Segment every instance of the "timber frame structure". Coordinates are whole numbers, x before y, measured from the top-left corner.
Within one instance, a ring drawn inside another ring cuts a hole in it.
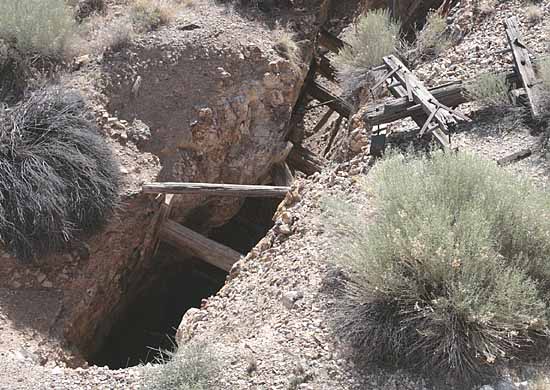
[[[384,58],[383,65],[372,69],[373,72],[385,71],[379,81],[372,89],[373,91],[385,83],[394,98],[384,102],[367,106],[362,117],[363,121],[371,132],[371,155],[380,155],[385,145],[385,136],[374,129],[373,127],[410,117],[419,125],[419,137],[432,133],[441,146],[445,149],[455,149],[451,142],[451,134],[457,124],[457,120],[472,121],[468,117],[455,108],[471,99],[465,89],[468,82],[456,81],[448,83],[432,88],[426,88],[414,75],[396,56],[391,55]],[[541,81],[537,79],[535,69],[527,47],[522,41],[517,17],[512,17],[505,20],[504,27],[510,48],[499,51],[499,53],[512,53],[514,61],[514,68],[504,73],[507,83],[511,86],[510,99],[516,102],[525,96],[533,119],[538,120],[542,118],[543,106],[543,87]],[[523,158],[529,154],[525,150],[515,157]],[[516,88],[522,88],[521,92]]]

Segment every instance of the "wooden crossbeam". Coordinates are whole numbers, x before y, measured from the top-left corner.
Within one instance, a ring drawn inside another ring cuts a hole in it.
[[[142,193],[186,194],[214,195],[221,196],[254,197],[270,197],[279,198],[284,197],[291,188],[283,186],[249,185],[227,184],[201,183],[167,182],[162,182],[158,183],[147,183],[142,186]]]
[[[439,126],[440,133],[436,128],[432,133],[444,148],[450,148],[450,141],[447,134],[449,134],[449,126],[453,126],[457,123],[453,115],[445,110],[441,109],[437,106],[438,101],[414,74],[394,55],[384,57],[384,63],[391,69],[398,69],[393,76],[404,85],[407,86],[407,95],[411,95],[415,103],[419,104],[426,115],[432,115],[434,120]]]
[[[172,220],[168,219],[162,224],[159,238],[163,241],[168,243],[184,251],[190,251],[202,260],[223,270],[229,272],[234,263],[241,259],[242,255],[238,252],[224,245],[210,239]]]
[[[404,88],[400,85],[390,86],[390,90],[397,99],[392,100],[372,105],[366,107],[363,120],[373,126],[391,122],[409,117],[414,117],[420,115],[424,115],[421,105],[413,102],[408,102],[405,96]],[[459,81],[445,84],[429,89],[429,92],[441,103],[452,108],[468,101],[468,96],[464,86],[468,83]],[[511,84],[518,82],[518,78],[515,71],[506,73],[506,81]]]
[[[341,98],[334,95],[329,91],[318,83],[314,81],[308,85],[307,93],[313,98],[317,100],[322,103],[326,103],[326,105],[344,117],[349,118],[352,111],[352,107],[346,102]]]
[[[519,23],[517,17],[512,17],[505,20],[504,24],[508,41],[512,50],[516,70],[527,95],[528,100],[530,107],[533,119],[540,119],[543,112],[543,96],[544,90],[541,84],[536,82],[536,75],[527,49],[521,40],[521,35],[519,31]]]

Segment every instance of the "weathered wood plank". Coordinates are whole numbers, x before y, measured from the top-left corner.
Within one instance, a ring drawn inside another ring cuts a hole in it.
[[[161,228],[160,235],[161,240],[166,242],[182,250],[189,250],[206,262],[228,272],[236,261],[240,260],[242,255],[233,249],[210,239],[172,220],[166,219]]]
[[[526,92],[530,107],[533,119],[541,119],[543,112],[543,98],[544,90],[541,84],[536,82],[537,78],[527,49],[523,44],[521,40],[521,35],[519,31],[519,23],[517,17],[512,17],[505,20],[504,24],[508,41],[512,50],[515,66],[523,86]]]
[[[399,69],[395,72],[394,77],[403,84],[407,86],[407,99],[410,103],[411,94],[415,103],[419,104],[426,115],[431,115],[436,123],[439,125],[439,129],[444,133],[449,133],[449,126],[453,126],[457,123],[453,115],[442,109],[438,109],[437,103],[438,101],[414,74],[394,55],[384,57],[384,63],[391,69]],[[434,135],[442,145],[443,147],[448,148],[449,144],[447,137],[441,137],[441,133],[433,132]]]
[[[328,163],[325,159],[319,156],[307,149],[301,146],[297,145],[292,150],[289,155],[287,162],[294,169],[302,172],[307,175],[311,175],[316,172],[320,172]]]
[[[200,183],[168,182],[160,182],[158,183],[147,183],[142,186],[142,192],[147,193],[182,194],[193,194],[242,197],[273,197],[277,198],[284,197],[290,188],[285,186],[248,185],[228,184]]]
[[[514,153],[513,153],[498,160],[497,159],[497,164],[501,166],[507,165],[513,162],[519,161],[532,155],[532,150],[530,149],[523,149],[519,151]]]
[[[329,91],[314,81],[309,84],[307,91],[308,95],[322,103],[326,103],[326,105],[344,117],[349,118],[352,111],[352,107],[346,102],[341,98],[334,95]]]

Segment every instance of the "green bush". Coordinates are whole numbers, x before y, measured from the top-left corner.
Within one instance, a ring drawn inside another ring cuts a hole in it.
[[[373,171],[371,191],[377,214],[371,222],[360,216],[353,205],[331,200],[327,203],[329,221],[338,231],[336,262],[351,270],[335,322],[337,333],[352,346],[359,360],[378,361],[418,370],[428,375],[445,375],[461,383],[475,381],[495,373],[503,362],[523,357],[533,351],[535,346],[546,345],[548,332],[550,277],[550,195],[489,162],[467,154],[434,153],[433,158],[392,155],[384,159]]]
[[[209,346],[202,343],[191,343],[184,346],[180,346],[176,352],[165,352],[165,357],[160,358],[158,366],[153,368],[151,372],[145,377],[145,389],[150,390],[204,390],[209,389],[209,385],[212,379],[217,373],[219,364]]]
[[[349,33],[345,35],[344,40],[350,45],[343,48],[334,59],[340,78],[345,89],[352,90],[364,79],[370,68],[381,65],[383,57],[393,53],[400,43],[399,34],[400,26],[398,22],[392,18],[388,10],[372,10],[359,17],[353,29]]]
[[[505,109],[511,106],[510,100],[508,94],[510,87],[506,79],[506,74],[484,73],[465,85],[467,95],[473,100],[476,100],[483,104],[484,106],[497,109]]]
[[[26,53],[30,52],[49,57],[57,57],[62,55],[67,41],[74,32],[75,22],[72,9],[67,5],[65,0],[1,0],[0,5],[0,39],[12,42],[18,50]]]

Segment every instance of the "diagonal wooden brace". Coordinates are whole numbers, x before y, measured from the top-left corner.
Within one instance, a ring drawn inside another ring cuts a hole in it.
[[[388,79],[393,76],[396,72],[400,70],[400,67],[396,67],[398,68],[391,69],[388,73],[384,75],[381,79],[374,87],[370,89],[371,93],[372,93],[379,87]]]

